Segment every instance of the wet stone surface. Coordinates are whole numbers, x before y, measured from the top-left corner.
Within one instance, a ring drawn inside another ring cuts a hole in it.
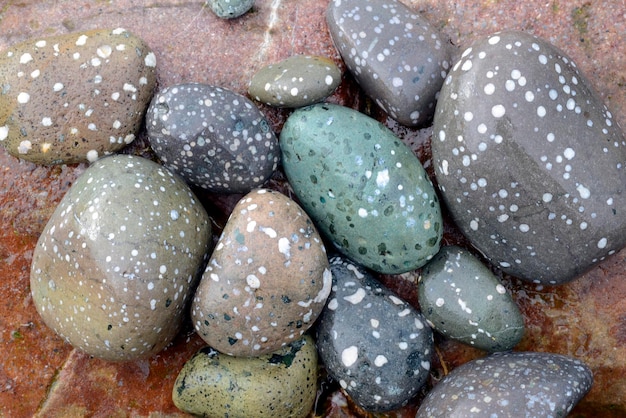
[[[219,18],[228,19],[236,18],[242,16],[252,8],[254,4],[254,0],[207,0],[206,3],[215,15],[219,17]]]
[[[182,176],[188,183],[213,192],[234,193],[245,193],[263,184],[277,168],[280,156],[278,140],[263,114],[248,98],[227,89],[203,84],[191,83],[171,86],[160,90],[153,99],[147,113],[146,124],[150,145],[166,167]]]
[[[195,416],[214,417],[254,417],[258,416],[271,417],[307,417],[312,409],[317,391],[317,355],[315,343],[311,337],[305,336],[272,353],[253,358],[232,357],[218,352],[208,347],[203,348],[188,361],[180,372],[174,385],[172,396],[175,404],[178,408]]]
[[[436,110],[432,147],[436,176],[445,201],[459,228],[491,262],[506,272],[529,281],[546,284],[559,284],[571,280],[623,247],[625,242],[626,212],[619,209],[626,204],[624,189],[626,174],[623,164],[626,157],[626,142],[618,124],[569,57],[545,41],[522,32],[502,32],[478,40],[466,48],[444,84]]]
[[[513,417],[522,416],[545,417],[564,417],[590,389],[593,381],[591,370],[583,363],[571,357],[548,353],[525,352],[496,353],[485,358],[471,361],[455,369],[440,381],[427,396],[421,406],[415,418],[446,417],[454,416],[463,417],[475,416],[488,417]]]
[[[402,124],[409,126],[417,126],[424,125],[432,119],[437,95],[451,65],[449,42],[425,18],[402,3],[394,0],[334,0],[329,3],[326,17],[330,34],[346,65],[358,82],[361,88],[388,114]]]
[[[419,305],[422,313],[432,327],[447,337],[452,338],[480,349],[492,352],[509,350],[519,343],[524,333],[524,320],[517,306],[502,284],[484,264],[466,250],[455,246],[444,247],[423,269],[418,284]]]
[[[321,101],[331,94],[341,83],[341,72],[333,61],[325,57],[305,55],[295,55],[280,62],[263,67],[252,77],[248,91],[249,95],[256,100],[272,106],[294,108],[313,104]]]
[[[12,46],[0,55],[0,142],[11,155],[40,164],[56,164],[94,161],[103,156],[119,150],[134,140],[139,131],[146,108],[152,96],[156,77],[156,57],[149,47],[140,39],[123,29],[78,32],[59,36],[34,38]]]
[[[74,183],[52,215],[40,237],[33,255],[30,283],[34,305],[46,324],[69,343],[95,357],[113,361],[125,361],[148,357],[162,350],[175,337],[181,326],[192,290],[196,283],[210,243],[211,227],[207,213],[183,181],[161,166],[149,160],[129,155],[117,155],[104,158],[91,165]]]
[[[235,207],[216,246],[193,300],[191,314],[196,331],[212,347],[221,352],[237,356],[258,356],[278,349],[286,344],[299,338],[311,327],[322,310],[331,289],[332,279],[324,246],[310,218],[296,203],[281,193],[265,189],[259,189],[251,192],[240,200]]]
[[[318,104],[297,110],[287,119],[280,136],[284,172],[301,203],[323,232],[343,254],[366,267],[379,272],[394,274],[410,271],[423,265],[438,251],[443,230],[440,208],[434,189],[421,163],[407,146],[380,123],[352,109],[332,104]]]
[[[428,377],[433,353],[433,334],[421,314],[381,284],[369,273],[342,257],[333,257],[330,261],[333,278],[333,288],[326,308],[320,318],[317,333],[317,340],[320,357],[330,374],[360,407],[368,411],[379,412],[395,409],[404,405],[417,393]]]

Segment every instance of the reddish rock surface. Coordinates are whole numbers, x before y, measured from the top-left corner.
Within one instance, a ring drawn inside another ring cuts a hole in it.
[[[46,416],[185,416],[172,405],[171,392],[175,377],[186,360],[204,343],[188,327],[167,350],[146,361],[118,364],[93,359],[73,349],[43,325],[32,304],[29,287],[30,263],[35,242],[58,201],[86,166],[40,167],[15,159],[0,148],[0,306],[0,416],[15,417]],[[327,32],[323,14],[329,0],[257,0],[251,13],[231,21],[218,20],[200,1],[164,0],[120,0],[115,2],[10,0],[0,5],[0,51],[23,39],[97,28],[124,27],[144,39],[155,51],[158,61],[158,79],[161,86],[194,81],[218,85],[245,94],[250,76],[262,66],[298,53],[325,55],[341,63]],[[517,349],[552,352],[576,356],[590,365],[596,378],[593,388],[571,415],[582,417],[625,417],[626,413],[626,252],[624,249],[572,283],[555,288],[528,286],[513,278],[503,278],[526,317],[527,334]],[[626,12],[622,1],[585,2],[581,0],[558,0],[527,2],[516,0],[404,0],[449,36],[457,47],[472,41],[474,37],[504,29],[521,29],[545,37],[568,53],[593,83],[623,128],[626,124]],[[417,130],[404,128],[385,118],[346,74],[342,85],[329,100],[356,108],[383,121],[415,150],[428,170],[430,166],[429,129]],[[430,386],[455,366],[484,353],[439,337]],[[322,372],[316,416],[367,416],[335,389]],[[219,229],[239,196],[225,196],[201,195]],[[384,281],[415,304],[416,272],[397,277],[384,277]],[[261,106],[278,133],[289,111]],[[467,244],[448,221],[445,242]],[[150,156],[142,136],[126,151]],[[405,417],[414,416],[419,397],[407,407],[388,416]],[[270,182],[270,186],[288,192],[280,172]]]

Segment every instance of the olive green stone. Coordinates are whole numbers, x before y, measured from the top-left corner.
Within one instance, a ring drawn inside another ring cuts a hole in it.
[[[218,352],[209,347],[205,347],[198,352],[184,365],[175,382],[172,394],[174,404],[180,409],[194,415],[212,418],[233,417],[307,417],[312,409],[317,394],[317,351],[312,337],[306,336],[272,353],[253,358],[232,357]]]
[[[250,83],[248,92],[250,96],[256,100],[272,106],[292,108],[301,107],[319,102],[326,98],[337,88],[341,81],[341,72],[335,63],[330,59],[318,56],[296,55],[275,64],[268,65],[260,69],[253,77]]]
[[[420,162],[408,147],[382,124],[352,109],[332,104],[319,104],[296,110],[287,120],[279,137],[285,173],[299,200],[324,235],[345,255],[361,265],[381,273],[396,274],[412,270],[423,265],[439,251],[443,228],[439,203],[431,182]]]

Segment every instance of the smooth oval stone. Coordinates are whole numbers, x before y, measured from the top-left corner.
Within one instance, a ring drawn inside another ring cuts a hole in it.
[[[450,52],[448,42],[427,20],[400,2],[393,0],[332,0],[328,6],[326,18],[331,36],[346,65],[365,93],[373,99],[388,115],[407,126],[415,126],[422,125],[431,120],[434,111],[437,96],[451,64]]]
[[[93,356],[113,361],[124,361],[148,357],[163,349],[176,335],[184,319],[191,293],[197,283],[211,239],[211,223],[204,208],[182,180],[161,166],[149,160],[129,155],[117,155],[104,158],[91,165],[75,182],[59,204],[42,233],[34,250],[30,282],[34,304],[46,324],[73,346]]]
[[[399,408],[407,403],[424,384],[429,374],[433,343],[432,331],[420,313],[381,284],[370,274],[343,258],[334,256],[330,261],[333,278],[333,287],[327,306],[319,320],[317,335],[318,348],[321,359],[329,373],[359,406],[369,411],[380,412]]]
[[[626,212],[618,209],[626,205],[626,172],[623,165],[626,158],[626,141],[617,123],[570,58],[546,41],[522,32],[502,32],[478,40],[466,49],[450,73],[441,92],[435,117],[432,147],[436,176],[446,204],[460,229],[489,260],[505,272],[529,281],[546,284],[559,284],[572,280],[607,256],[622,248],[626,242]]]
[[[52,164],[92,162],[105,155],[116,152],[134,140],[141,126],[146,108],[152,96],[156,78],[156,57],[149,47],[140,39],[123,29],[96,30],[51,37],[35,38],[16,44],[0,56],[0,142],[12,156],[40,164]]]
[[[415,269],[426,263],[439,249],[443,228],[439,203],[433,187],[419,160],[406,145],[382,124],[352,109],[332,104],[319,104],[296,110],[287,120],[279,137],[285,174],[304,208],[316,222],[319,228],[340,252],[363,266],[382,273],[397,274]]]
[[[418,297],[422,313],[433,328],[448,337],[490,352],[510,350],[520,341],[524,333],[524,319],[517,306],[498,279],[490,270],[468,251],[456,246],[443,247],[423,269],[418,282]]]
[[[532,352],[494,353],[488,357],[471,361],[456,368],[442,379],[431,391],[423,401],[415,418],[456,417],[565,417],[591,388],[593,380],[592,372],[585,364],[578,360],[564,355]]]
[[[297,55],[288,58],[278,63],[265,66],[255,73],[250,82],[248,94],[256,100],[272,106],[294,108],[313,104],[321,101],[331,94],[339,85],[341,81],[341,72],[333,61],[324,57],[304,55]]]
[[[251,9],[254,4],[254,0],[207,0],[206,3],[216,16],[225,19],[230,19],[240,17]]]
[[[311,337],[306,336],[272,353],[253,358],[233,357],[221,354],[207,346],[198,352],[186,363],[176,379],[172,394],[173,401],[176,407],[195,416],[212,417],[307,417],[312,409],[317,393],[317,356],[315,344]]]
[[[295,202],[280,193],[266,189],[251,191],[238,202],[228,220],[201,280],[192,303],[191,315],[196,331],[209,345],[223,353],[238,356],[257,356],[271,352],[301,337],[314,322],[322,310],[331,289],[332,279],[324,246],[310,218]]]
[[[234,193],[246,193],[264,183],[272,174],[277,167],[280,155],[277,139],[263,114],[249,99],[227,89],[203,84],[191,83],[164,88],[154,97],[147,112],[146,123],[150,145],[166,167],[178,174],[191,184],[213,192]]]

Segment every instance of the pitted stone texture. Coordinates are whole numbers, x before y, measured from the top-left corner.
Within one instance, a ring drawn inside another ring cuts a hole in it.
[[[626,204],[625,183],[626,139],[609,111],[573,62],[557,48],[543,40],[523,32],[502,32],[478,40],[466,48],[446,80],[437,106],[432,145],[435,171],[440,189],[457,225],[472,242],[492,263],[508,273],[536,283],[558,284],[570,281],[625,245],[626,212],[619,209]]]

